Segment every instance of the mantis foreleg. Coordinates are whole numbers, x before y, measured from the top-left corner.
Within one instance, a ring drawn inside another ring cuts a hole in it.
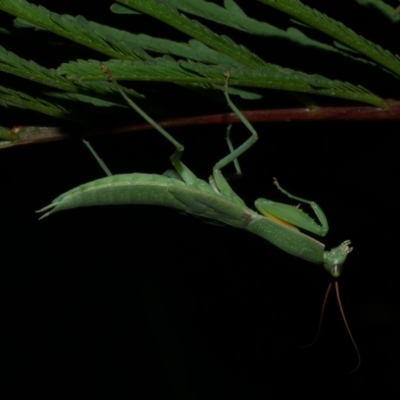
[[[314,201],[310,201],[291,194],[282,188],[279,184],[276,178],[273,178],[275,184],[280,191],[290,198],[310,205],[321,224],[319,227],[316,223],[312,232],[321,236],[325,236],[329,229],[327,218],[321,208]]]

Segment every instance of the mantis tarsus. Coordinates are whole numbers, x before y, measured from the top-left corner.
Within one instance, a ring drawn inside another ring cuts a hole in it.
[[[36,212],[48,211],[39,218],[44,218],[58,211],[79,207],[99,205],[134,204],[143,204],[167,206],[199,216],[219,221],[229,225],[249,231],[265,239],[286,252],[313,263],[320,264],[335,278],[339,277],[348,254],[352,251],[351,242],[347,240],[337,247],[329,251],[324,251],[324,245],[313,238],[299,231],[298,227],[320,236],[325,236],[329,229],[327,220],[321,208],[314,202],[293,195],[282,188],[274,177],[274,182],[278,189],[290,198],[311,206],[320,224],[316,222],[299,208],[265,199],[255,200],[256,212],[246,206],[244,202],[232,189],[220,170],[233,161],[239,174],[238,157],[250,148],[258,139],[257,132],[231,101],[228,92],[229,73],[226,74],[224,93],[229,106],[238,116],[251,133],[250,137],[236,149],[233,148],[228,131],[227,140],[230,153],[215,164],[208,183],[198,178],[180,161],[183,151],[183,145],[178,142],[153,120],[130,99],[118,85],[106,67],[100,66],[114,83],[121,94],[131,106],[169,141],[175,146],[176,151],[170,158],[175,171],[168,171],[163,175],[155,175],[136,173],[131,174],[113,175],[97,155],[88,142],[84,142],[108,176],[82,185],[59,196],[51,204]],[[359,358],[359,353],[342,312],[345,323]],[[335,280],[336,294],[341,308],[338,285]]]

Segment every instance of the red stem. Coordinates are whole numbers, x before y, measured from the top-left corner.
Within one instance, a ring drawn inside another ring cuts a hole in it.
[[[243,113],[250,122],[278,122],[301,121],[365,121],[380,120],[384,121],[395,120],[400,120],[400,104],[387,99],[388,108],[382,109],[376,107],[368,106],[326,107],[318,107],[312,110],[307,108],[275,109],[265,110],[244,111]],[[16,141],[0,147],[1,148],[37,143],[62,140],[77,136],[77,134],[70,132],[62,132],[59,128],[43,127],[20,133]],[[240,123],[239,118],[233,113],[219,114],[188,117],[181,117],[157,122],[163,127],[196,126],[202,125]],[[154,128],[146,123],[137,123],[133,124],[114,127],[85,133],[87,137],[96,136],[102,134],[114,134],[128,132],[134,132],[148,130]]]

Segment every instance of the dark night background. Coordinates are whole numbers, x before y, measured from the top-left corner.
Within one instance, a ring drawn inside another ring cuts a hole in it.
[[[330,276],[321,268],[286,254],[262,239],[237,229],[211,225],[173,210],[146,206],[107,207],[69,210],[38,222],[35,212],[63,192],[88,181],[103,177],[100,169],[79,140],[75,140],[9,149],[0,151],[2,228],[1,309],[2,342],[0,359],[3,366],[1,390],[55,397],[65,394],[103,395],[119,399],[127,395],[139,399],[275,399],[293,396],[333,400],[344,395],[366,399],[393,399],[399,396],[400,316],[398,253],[398,146],[395,136],[398,122],[328,122],[255,124],[260,136],[258,143],[240,159],[244,177],[230,184],[250,207],[259,196],[290,203],[271,183],[275,175],[285,189],[299,196],[317,201],[330,222],[330,233],[321,240],[329,249],[350,238],[354,246],[340,281],[344,309],[361,354],[361,367],[356,373],[348,375],[358,361],[332,295],[328,305],[320,339],[313,348],[299,349],[314,338],[323,297]],[[170,167],[169,158],[174,149],[156,132],[97,137],[91,143],[114,173],[141,172],[160,174]],[[173,128],[170,132],[187,147],[182,161],[198,176],[207,179],[214,163],[227,153],[224,126]],[[97,11],[80,9],[79,2],[46,6],[59,13],[81,14],[106,24],[108,13],[105,0]],[[15,125],[36,118],[30,113],[17,114],[1,109],[3,120],[17,115]],[[249,135],[243,126],[235,125],[232,138],[237,145]],[[43,116],[42,125],[55,125],[55,121]]]

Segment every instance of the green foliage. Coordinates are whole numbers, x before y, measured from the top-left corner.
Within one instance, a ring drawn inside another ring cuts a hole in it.
[[[8,31],[4,28],[0,34],[9,40],[19,33],[30,32],[30,41],[44,31],[46,40],[49,52],[54,51],[54,40],[59,36],[58,48],[65,48],[66,58],[53,68],[41,65],[40,56],[34,61],[24,58],[18,46],[12,49],[0,47],[0,68],[3,87],[0,87],[0,101],[5,104],[32,110],[55,117],[86,122],[86,109],[80,113],[81,105],[105,109],[117,105],[124,107],[123,100],[116,96],[114,88],[100,68],[101,63],[105,64],[118,81],[143,81],[140,87],[141,94],[129,88],[129,93],[144,102],[161,87],[148,82],[166,82],[180,86],[183,94],[188,89],[212,97],[212,91],[221,90],[227,70],[230,75],[230,89],[232,94],[241,94],[243,98],[260,98],[260,88],[342,98],[370,104],[384,108],[387,103],[382,97],[396,97],[385,93],[373,93],[358,82],[357,75],[367,75],[372,71],[396,83],[400,72],[400,57],[376,43],[358,34],[354,30],[297,0],[261,0],[252,2],[266,13],[258,13],[256,19],[247,15],[240,6],[248,4],[240,1],[225,0],[224,6],[201,0],[119,0],[111,6],[110,13],[113,17],[131,21],[131,32],[88,20],[81,16],[60,15],[23,0],[0,0],[0,12],[15,16],[14,27]],[[317,75],[320,66],[311,60],[327,56],[352,67],[356,75],[349,84],[331,73],[326,76],[326,70]],[[394,8],[380,0],[356,0],[359,13],[372,12],[396,26],[400,17],[394,15]],[[142,20],[149,21],[149,16],[160,21],[152,24],[162,30],[163,22],[178,31],[175,37],[169,27],[167,38],[140,32]],[[274,46],[280,50],[287,48],[289,52],[297,49],[292,62],[285,59],[281,66],[275,64]],[[68,45],[69,41],[78,44],[80,49],[87,48],[87,60],[77,60]],[[310,59],[312,67],[303,72],[296,68],[302,51]],[[274,17],[267,18],[272,11],[285,22],[274,23]],[[242,37],[247,39],[246,46],[240,43]],[[9,82],[8,74],[16,77]]]
[[[22,92],[0,86],[0,97],[1,101],[7,104],[17,105],[20,107],[29,109],[33,110],[56,117],[61,118],[67,118],[68,112],[60,106],[51,103],[44,99],[39,98],[30,96]]]
[[[399,75],[400,75],[400,56],[392,54],[386,50],[364,38],[342,24],[315,10],[302,4],[299,0],[259,0],[268,5],[276,8],[294,17],[312,27],[332,37],[352,49],[366,56]]]

